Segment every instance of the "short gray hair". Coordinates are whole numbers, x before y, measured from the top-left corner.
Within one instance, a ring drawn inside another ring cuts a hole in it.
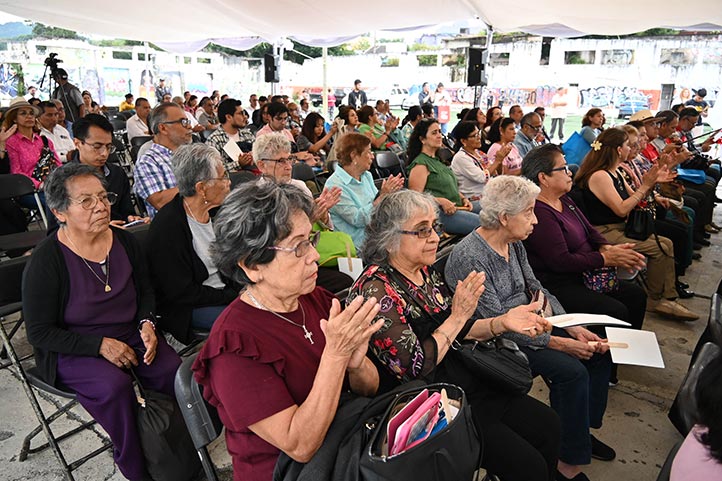
[[[540,192],[540,188],[528,179],[517,176],[503,175],[491,179],[484,188],[484,194],[480,202],[481,206],[481,211],[479,215],[481,228],[497,229],[501,226],[500,217],[505,214],[511,216],[519,214],[535,199]]]
[[[105,189],[106,181],[103,175],[94,167],[76,162],[70,162],[52,172],[45,181],[44,188],[46,203],[49,209],[57,210],[59,212],[64,212],[68,209],[70,199],[68,189],[69,181],[79,177],[91,176],[97,178]]]
[[[178,108],[184,110],[179,105],[171,102],[167,102],[156,105],[151,112],[148,118],[148,125],[151,135],[155,135],[159,133],[159,126],[163,123],[167,121],[168,117],[168,110],[172,108]]]
[[[50,101],[58,108],[62,108],[63,106],[62,102],[58,99],[51,99]]]
[[[172,157],[173,171],[177,181],[179,192],[182,197],[190,197],[196,194],[196,183],[200,181],[205,181],[217,177],[217,170],[219,166],[223,167],[223,163],[219,152],[214,148],[202,143],[194,143],[179,146],[173,153]]]
[[[282,152],[291,152],[291,144],[285,135],[276,132],[257,137],[253,144],[252,153],[253,159],[257,161],[264,159],[268,159]]]
[[[213,262],[223,274],[241,284],[248,284],[252,283],[238,263],[242,262],[249,267],[267,264],[275,259],[276,251],[267,248],[278,244],[292,233],[292,216],[298,212],[304,212],[310,219],[314,209],[314,203],[311,197],[298,188],[290,184],[278,184],[269,180],[244,183],[233,190],[225,200],[213,222],[216,240],[211,244],[210,252]]]
[[[366,265],[379,265],[388,264],[389,256],[398,253],[402,226],[417,213],[425,208],[437,214],[438,210],[437,204],[431,195],[411,190],[404,189],[388,195],[384,196],[372,212],[371,218],[365,229],[365,240],[361,250],[361,256]]]

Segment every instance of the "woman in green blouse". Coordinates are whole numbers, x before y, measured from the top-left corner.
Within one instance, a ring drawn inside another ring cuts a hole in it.
[[[479,227],[479,218],[480,206],[478,202],[471,202],[459,192],[457,179],[451,168],[445,165],[435,154],[442,145],[442,138],[441,127],[435,118],[421,120],[413,130],[410,138],[407,152],[408,158],[413,160],[409,166],[409,175],[408,188],[420,192],[427,192],[433,195],[440,208],[440,219],[447,233],[465,235]]]
[[[373,107],[367,105],[357,111],[360,124],[358,129],[359,133],[366,135],[370,138],[373,150],[386,150],[389,143],[397,143],[393,135],[394,131],[398,125],[399,121],[398,118],[392,117],[387,120],[385,125],[378,119],[378,115]]]

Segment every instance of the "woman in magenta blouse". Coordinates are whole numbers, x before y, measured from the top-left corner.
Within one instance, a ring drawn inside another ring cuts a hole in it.
[[[612,245],[593,227],[571,198],[566,195],[571,189],[572,179],[561,149],[555,144],[547,144],[530,151],[524,159],[521,174],[536,183],[541,189],[535,204],[535,213],[538,223],[525,243],[529,261],[538,279],[559,301],[567,312],[578,312],[604,314],[631,323],[634,328],[641,328],[645,315],[646,295],[642,288],[631,282],[620,281],[618,291],[604,294],[587,289],[583,281],[582,273],[605,267],[613,267],[628,271],[643,268],[644,256],[632,250],[633,244]],[[612,381],[616,383],[616,365],[612,370]]]

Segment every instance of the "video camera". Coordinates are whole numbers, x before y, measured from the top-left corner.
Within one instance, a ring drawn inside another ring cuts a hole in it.
[[[44,65],[54,71],[58,69],[58,64],[63,62],[62,60],[57,58],[58,54],[56,53],[50,53],[48,57],[44,60]]]

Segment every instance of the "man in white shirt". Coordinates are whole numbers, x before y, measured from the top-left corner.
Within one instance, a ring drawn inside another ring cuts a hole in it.
[[[259,108],[259,103],[258,98],[256,94],[251,94],[249,98],[249,105],[245,110],[248,115],[248,118],[251,119],[253,118],[253,112]]]
[[[67,163],[67,153],[75,148],[74,143],[69,132],[65,127],[58,125],[59,114],[56,106],[53,102],[45,101],[39,104],[41,111],[39,118],[41,126],[41,135],[49,139],[52,143],[62,163]]]
[[[126,125],[128,139],[129,143],[133,138],[143,136],[151,136],[148,124],[148,118],[151,108],[149,101],[146,98],[140,97],[135,102],[135,108],[136,114],[129,118]]]
[[[552,98],[550,108],[551,125],[550,138],[553,139],[556,133],[560,143],[564,141],[564,124],[566,119],[568,102],[565,87],[559,87]]]

